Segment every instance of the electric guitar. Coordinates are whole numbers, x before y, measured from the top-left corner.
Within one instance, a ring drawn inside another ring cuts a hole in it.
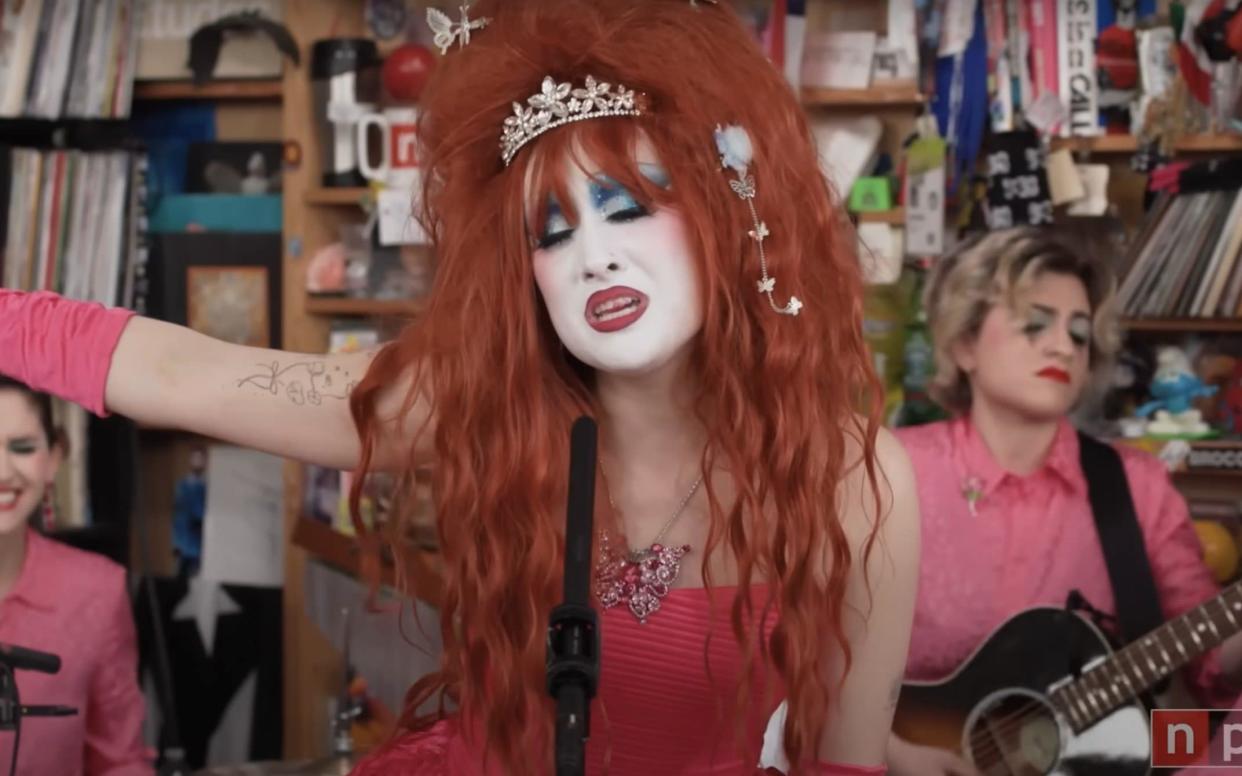
[[[1134,776],[1150,773],[1150,740],[1148,712],[1140,697],[1160,681],[1242,629],[1242,581],[1225,589],[1220,595],[1114,652],[1102,631],[1088,619],[1070,610],[1047,607],[1025,610],[1006,621],[949,677],[939,682],[908,682],[903,685],[895,715],[894,733],[911,742],[956,751],[987,776]]]

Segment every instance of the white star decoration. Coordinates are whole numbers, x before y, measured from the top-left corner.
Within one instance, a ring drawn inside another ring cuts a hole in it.
[[[749,236],[753,239],[761,242],[771,234],[765,222],[759,221],[757,229],[749,231]]]
[[[172,614],[172,622],[191,619],[195,621],[206,655],[210,657],[214,647],[214,637],[218,615],[240,613],[241,609],[227,594],[217,582],[203,579],[202,574],[196,574],[190,580],[186,594],[178,603]]]
[[[757,282],[758,291],[761,293],[769,293],[774,291],[775,279],[770,277],[767,277]]]

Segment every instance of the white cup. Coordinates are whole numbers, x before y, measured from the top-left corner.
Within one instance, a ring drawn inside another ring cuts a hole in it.
[[[367,113],[359,118],[356,125],[359,171],[368,179],[380,182],[391,188],[410,188],[418,179],[417,109],[409,107],[393,107],[384,109],[382,113]],[[369,128],[373,126],[379,129],[381,137],[380,164],[372,165],[368,142]]]

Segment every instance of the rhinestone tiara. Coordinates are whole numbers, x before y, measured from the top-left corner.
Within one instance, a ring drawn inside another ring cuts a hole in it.
[[[640,116],[644,114],[639,96],[622,86],[597,81],[593,76],[587,76],[582,87],[576,89],[571,82],[557,82],[549,76],[543,79],[540,92],[527,98],[525,105],[513,102],[513,115],[505,119],[500,141],[502,162],[507,167],[521,147],[549,130],[572,122],[614,116]]]

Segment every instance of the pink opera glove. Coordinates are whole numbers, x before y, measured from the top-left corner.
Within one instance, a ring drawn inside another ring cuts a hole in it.
[[[51,394],[80,405],[101,417],[108,415],[105,406],[105,386],[113,354],[122,332],[134,311],[118,308],[107,308],[99,304],[69,300],[50,292],[30,293],[0,289],[0,372],[37,390]]]

